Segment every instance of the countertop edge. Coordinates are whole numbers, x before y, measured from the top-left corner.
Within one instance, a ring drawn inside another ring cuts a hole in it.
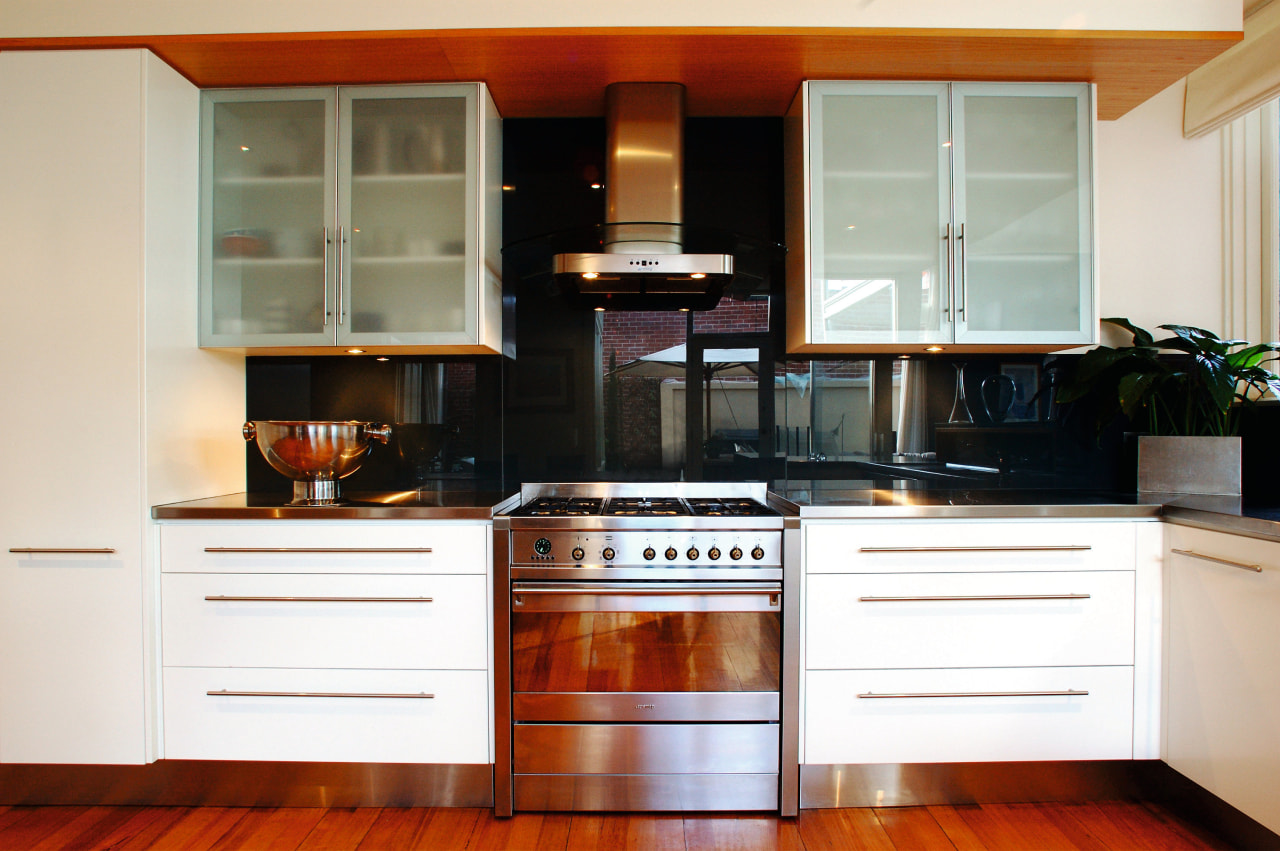
[[[802,506],[799,511],[800,520],[854,520],[909,519],[1022,519],[1027,518],[1058,519],[1158,519],[1162,514],[1162,505],[1153,504],[1023,505],[915,505],[887,506]]]

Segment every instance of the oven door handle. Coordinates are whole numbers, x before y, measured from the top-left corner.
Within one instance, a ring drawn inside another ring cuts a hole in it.
[[[511,606],[513,611],[671,612],[734,611],[780,611],[782,586],[773,582],[742,584],[718,582],[712,583],[595,583],[569,584],[547,583],[512,583]]]

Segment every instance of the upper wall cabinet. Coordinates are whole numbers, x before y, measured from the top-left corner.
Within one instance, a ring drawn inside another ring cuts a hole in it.
[[[207,91],[203,94],[201,196],[201,346],[268,354],[326,354],[356,348],[373,353],[492,353],[501,351],[501,144],[500,119],[483,83],[438,85]]]
[[[933,349],[1049,351],[1094,343],[1097,327],[1093,248],[1092,153],[1093,109],[1089,84],[810,82],[804,85],[787,119],[788,350],[792,352],[915,352]]]

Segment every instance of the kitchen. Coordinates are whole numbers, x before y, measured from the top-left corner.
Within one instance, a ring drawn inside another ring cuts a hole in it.
[[[1201,283],[1221,279],[1220,195],[1221,149],[1216,139],[1184,141],[1181,135],[1181,89],[1175,85],[1116,121],[1102,121],[1097,128],[1099,219],[1098,246],[1103,315],[1125,315],[1148,327],[1169,319],[1157,309],[1176,300],[1191,318],[1223,315],[1222,293]],[[194,349],[194,327],[159,320],[146,330],[145,341],[158,354],[146,372],[146,404],[131,405],[134,435],[146,417],[146,480],[138,485],[137,459],[125,464],[100,487],[111,503],[94,512],[105,524],[97,530],[77,519],[76,545],[99,548],[111,529],[139,525],[134,515],[155,505],[244,490],[245,448],[232,440],[246,416],[242,358],[204,353]],[[179,203],[197,195],[194,145],[181,146],[187,158],[153,165],[174,171],[169,184],[163,171],[145,184],[157,190],[171,185]],[[96,313],[89,327],[60,335],[87,341],[113,328],[137,327],[141,311],[122,302],[111,307],[120,314]],[[113,126],[113,117],[139,108],[135,102],[100,105],[101,113],[68,117],[56,139],[77,140],[87,122]],[[146,220],[148,246],[155,237],[195,257],[196,236],[163,216]],[[113,239],[75,253],[86,266],[69,275],[89,287],[106,252],[123,249],[128,241]],[[56,358],[66,339],[51,347],[48,330],[59,325],[50,318],[43,327],[31,327],[33,339],[20,350],[22,359]],[[120,410],[120,401],[77,394],[57,421],[76,422],[82,410]],[[153,261],[177,263],[174,278],[191,282],[180,297],[190,301],[171,309],[194,316],[195,264],[160,256]],[[66,506],[64,517],[80,517],[57,481],[58,491],[24,491],[23,503]],[[64,629],[32,623],[26,625],[50,649],[62,645],[70,659],[77,655]],[[123,691],[145,695],[155,679],[153,673],[126,665]],[[134,611],[140,625],[158,601],[125,595],[115,616]],[[140,627],[115,650],[130,658],[155,637]],[[125,184],[104,188],[102,209],[138,195]],[[150,701],[126,707],[124,725],[136,725],[136,715],[155,711]],[[105,759],[100,762],[143,762],[137,748]],[[152,529],[138,535],[136,561],[141,565]],[[42,280],[43,266],[35,265],[14,280]],[[37,459],[21,480],[41,481]],[[7,517],[28,517],[28,509],[6,506]],[[108,440],[110,445],[137,445],[122,434]],[[1159,214],[1175,207],[1188,213],[1172,220]],[[147,268],[148,280],[165,274],[163,266]],[[72,374],[88,355],[65,361]],[[772,114],[779,114],[795,90],[785,93]],[[114,628],[105,621],[95,633],[110,637]],[[82,239],[95,239],[99,229],[85,226]],[[67,212],[53,206],[41,216],[61,217]],[[163,84],[161,72],[148,63],[148,72]],[[94,181],[95,170],[79,176],[86,185]],[[329,78],[361,82],[357,76],[342,74]],[[194,438],[178,440],[169,425]],[[125,516],[113,521],[105,516],[116,509]],[[125,427],[96,421],[96,429]],[[156,593],[139,581],[143,596]],[[165,226],[176,229],[171,238],[163,235]],[[21,523],[23,528],[38,528],[33,520]],[[1183,175],[1180,181],[1168,181],[1168,174]],[[23,673],[39,680],[39,669]],[[38,398],[29,391],[20,391],[23,398]]]

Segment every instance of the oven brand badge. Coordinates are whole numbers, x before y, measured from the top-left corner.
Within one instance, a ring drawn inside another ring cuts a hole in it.
[[[656,704],[638,704],[634,707],[638,710],[656,710]]]

